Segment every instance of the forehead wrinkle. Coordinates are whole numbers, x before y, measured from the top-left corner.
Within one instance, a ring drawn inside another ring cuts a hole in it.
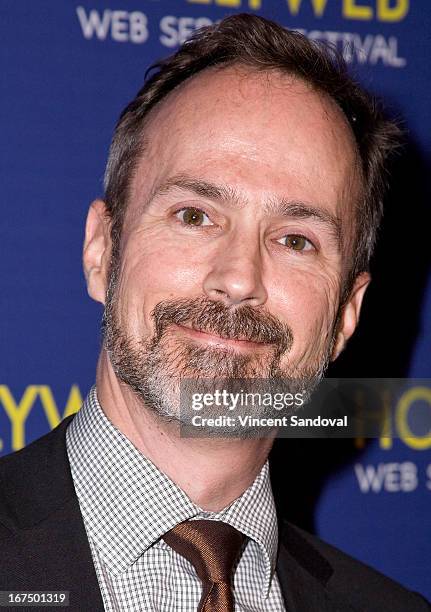
[[[244,208],[247,204],[247,200],[239,194],[237,190],[231,186],[213,183],[199,178],[195,178],[185,174],[177,174],[167,180],[153,190],[149,198],[149,202],[159,196],[168,195],[172,190],[177,189],[194,193],[199,196],[203,197],[229,205],[239,209]]]

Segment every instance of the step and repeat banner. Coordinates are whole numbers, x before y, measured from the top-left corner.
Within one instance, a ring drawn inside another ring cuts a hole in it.
[[[141,86],[149,64],[170,53],[196,29],[236,12],[256,13],[338,47],[359,80],[385,101],[390,113],[401,121],[406,133],[406,146],[394,165],[393,184],[373,266],[373,278],[357,334],[330,373],[334,376],[431,378],[431,303],[430,250],[431,204],[428,178],[431,168],[431,4],[424,0],[121,0],[4,0],[0,3],[1,77],[1,137],[0,312],[0,457],[19,449],[56,426],[64,417],[77,411],[93,382],[100,343],[101,308],[87,297],[80,261],[85,218],[89,202],[102,194],[102,177],[112,131],[121,110]],[[278,440],[273,454],[274,486],[288,517],[354,556],[431,599],[431,434],[416,433],[409,420],[411,410],[431,410],[430,390],[419,382],[407,399],[394,404],[388,429],[377,440]]]

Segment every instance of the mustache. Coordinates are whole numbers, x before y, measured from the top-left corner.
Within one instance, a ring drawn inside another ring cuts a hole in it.
[[[186,324],[195,329],[230,339],[240,338],[251,342],[275,344],[280,352],[288,351],[293,343],[293,334],[291,328],[286,324],[280,321],[273,315],[246,305],[234,310],[231,309],[219,301],[213,301],[202,297],[193,299],[177,299],[161,301],[156,305],[151,313],[154,320],[157,339],[160,339],[169,325],[173,324],[182,325]]]

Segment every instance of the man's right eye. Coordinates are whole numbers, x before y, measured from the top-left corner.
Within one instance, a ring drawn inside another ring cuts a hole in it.
[[[209,219],[208,215],[202,210],[198,208],[192,207],[185,207],[175,213],[177,219],[186,225],[199,227],[202,226],[213,225]]]

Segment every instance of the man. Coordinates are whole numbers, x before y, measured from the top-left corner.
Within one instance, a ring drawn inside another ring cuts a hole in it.
[[[72,610],[176,610],[319,611],[428,610],[425,600],[302,531],[277,518],[269,480],[267,459],[274,436],[205,439],[179,436],[179,426],[190,417],[179,408],[180,381],[189,378],[281,378],[304,381],[321,377],[329,361],[337,358],[357,325],[362,300],[370,279],[367,267],[380,217],[387,157],[396,144],[397,128],[383,118],[368,96],[351,81],[335,57],[298,35],[256,16],[237,15],[199,32],[173,56],[164,61],[122,115],[115,131],[106,172],[105,199],[93,202],[88,215],[84,248],[84,268],[90,297],[104,304],[104,341],[94,386],[80,411],[48,435],[0,462],[0,587],[4,590],[69,591]]]

